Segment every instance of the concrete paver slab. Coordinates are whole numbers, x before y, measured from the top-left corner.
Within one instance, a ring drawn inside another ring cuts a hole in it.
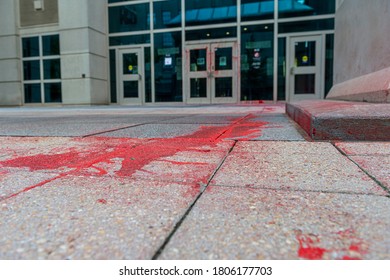
[[[235,152],[234,150],[228,157],[210,184],[225,186],[250,187],[296,190],[306,190],[322,192],[344,192],[349,193],[366,194],[389,195],[385,191],[351,161],[343,155],[333,153],[329,154],[325,153],[308,154],[310,153],[294,154],[289,151],[283,150],[275,152],[271,150],[261,153]],[[315,143],[307,143],[311,144],[313,149],[321,147]],[[259,148],[260,150],[264,143],[260,143]],[[255,147],[255,143],[250,146]]]
[[[209,187],[200,199],[179,229],[174,235],[161,255],[159,259],[390,259],[390,219],[387,214],[390,210],[390,198],[377,196],[316,193],[218,187]]]
[[[57,180],[13,198],[2,202],[0,230],[0,259],[150,259],[199,193],[198,186],[181,184],[106,178],[85,178],[69,176]]]
[[[114,132],[104,133],[100,136],[111,137],[118,137],[141,138],[173,138],[187,135],[192,138],[194,137],[199,138],[193,134],[198,131],[203,127],[211,126],[210,125],[198,124],[148,124],[139,126],[120,130]],[[215,128],[215,132],[211,135],[206,135],[209,137],[218,137],[220,133],[224,132],[224,126],[220,126],[220,129],[218,129],[219,124],[215,124],[211,127]],[[203,135],[198,136],[203,138]]]
[[[237,121],[246,116],[246,114],[221,115],[217,115],[209,114],[207,115],[197,115],[189,116],[162,121],[162,123],[184,124],[229,124],[235,121]]]
[[[279,141],[272,141],[262,142],[238,142],[235,146],[231,154],[240,153],[271,153],[276,154],[281,153],[287,156],[292,155],[310,154],[311,155],[319,155],[323,154],[339,156],[340,154],[337,150],[332,144],[324,142],[301,142]]]
[[[20,192],[39,186],[43,182],[48,182],[57,178],[59,174],[50,173],[26,172],[8,172],[4,170],[0,170],[0,202],[5,199]]]
[[[349,155],[390,155],[390,142],[337,142],[334,144],[346,154]]]
[[[351,159],[354,161],[368,173],[375,178],[385,186],[390,194],[390,155],[381,155],[379,156],[351,156]]]

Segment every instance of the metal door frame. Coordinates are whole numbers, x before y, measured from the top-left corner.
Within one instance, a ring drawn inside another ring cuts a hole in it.
[[[144,94],[145,90],[144,81],[144,51],[142,47],[137,48],[133,48],[119,49],[117,53],[118,53],[117,60],[117,66],[118,80],[117,85],[118,91],[117,101],[122,105],[144,105]],[[138,60],[138,74],[131,74],[125,75],[123,72],[123,55],[128,53],[133,53],[137,54]],[[125,98],[123,90],[123,81],[138,81],[138,98]]]
[[[323,68],[325,64],[324,55],[324,43],[323,34],[319,34],[317,35],[311,35],[293,36],[288,38],[288,68],[287,66],[288,71],[286,76],[288,88],[288,94],[287,101],[295,101],[309,99],[323,99],[324,95],[324,91],[323,87],[324,81]],[[296,67],[295,62],[295,43],[304,41],[316,41],[316,65],[314,66]],[[315,74],[315,94],[295,94],[295,74]]]

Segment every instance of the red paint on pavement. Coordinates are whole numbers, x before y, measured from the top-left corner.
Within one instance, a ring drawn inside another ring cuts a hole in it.
[[[364,254],[367,254],[368,250],[368,245],[361,239],[357,237],[355,231],[351,229],[346,230],[337,232],[329,235],[328,238],[331,238],[333,240],[332,244],[338,244],[334,247],[329,249],[322,248],[320,245],[320,240],[318,236],[311,234],[303,234],[299,231],[296,237],[299,243],[298,256],[305,259],[314,260],[324,259],[325,254],[334,254],[337,256],[336,258],[344,260],[358,260],[363,258]]]
[[[206,183],[219,163],[195,162],[184,162],[166,159],[182,152],[195,152],[210,153],[224,139],[238,138],[240,140],[249,140],[259,137],[261,133],[261,129],[266,123],[254,120],[257,116],[249,115],[233,124],[221,126],[203,126],[193,133],[173,138],[161,138],[146,140],[138,140],[122,138],[110,138],[98,137],[81,139],[73,137],[72,141],[82,144],[69,149],[64,148],[63,153],[57,148],[50,150],[56,154],[40,154],[16,157],[8,160],[0,161],[0,167],[27,168],[31,171],[51,170],[62,175],[40,183],[8,197],[9,198],[44,185],[56,179],[69,175],[77,175],[104,176],[109,173],[105,166],[116,166],[110,174],[122,177],[131,177],[138,171],[151,172],[143,168],[152,162],[163,161],[176,165],[190,166],[181,170],[180,177],[188,178],[199,183]],[[170,173],[169,167],[161,180],[172,180],[177,175]],[[199,190],[199,186],[194,189]]]
[[[314,235],[309,235],[299,234],[298,233],[297,238],[299,242],[299,246],[298,255],[299,257],[311,260],[318,260],[323,259],[323,257],[324,253],[328,251],[327,250],[318,246],[318,245],[320,241],[318,237]]]
[[[97,202],[101,204],[107,204],[107,200],[103,199],[98,199]]]

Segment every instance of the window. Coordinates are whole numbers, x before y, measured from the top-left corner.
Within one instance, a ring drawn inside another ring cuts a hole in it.
[[[62,102],[61,77],[60,52],[59,35],[45,35],[39,36],[22,38],[23,70],[23,76],[25,103],[58,103]]]

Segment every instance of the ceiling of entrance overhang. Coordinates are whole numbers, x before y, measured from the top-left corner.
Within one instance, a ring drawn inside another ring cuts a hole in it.
[[[208,21],[212,22],[235,18],[237,13],[237,9],[236,6],[231,6],[227,7],[221,7],[211,8],[195,9],[186,11],[186,22],[191,23],[208,22]],[[274,13],[274,1],[266,1],[264,2],[256,3],[252,3],[242,4],[242,17],[266,16]],[[279,1],[279,12],[285,14],[292,13],[313,12],[314,9],[306,5],[299,3],[294,0],[287,0],[283,1]],[[181,22],[181,15],[179,15],[172,19],[169,24],[177,24]]]

